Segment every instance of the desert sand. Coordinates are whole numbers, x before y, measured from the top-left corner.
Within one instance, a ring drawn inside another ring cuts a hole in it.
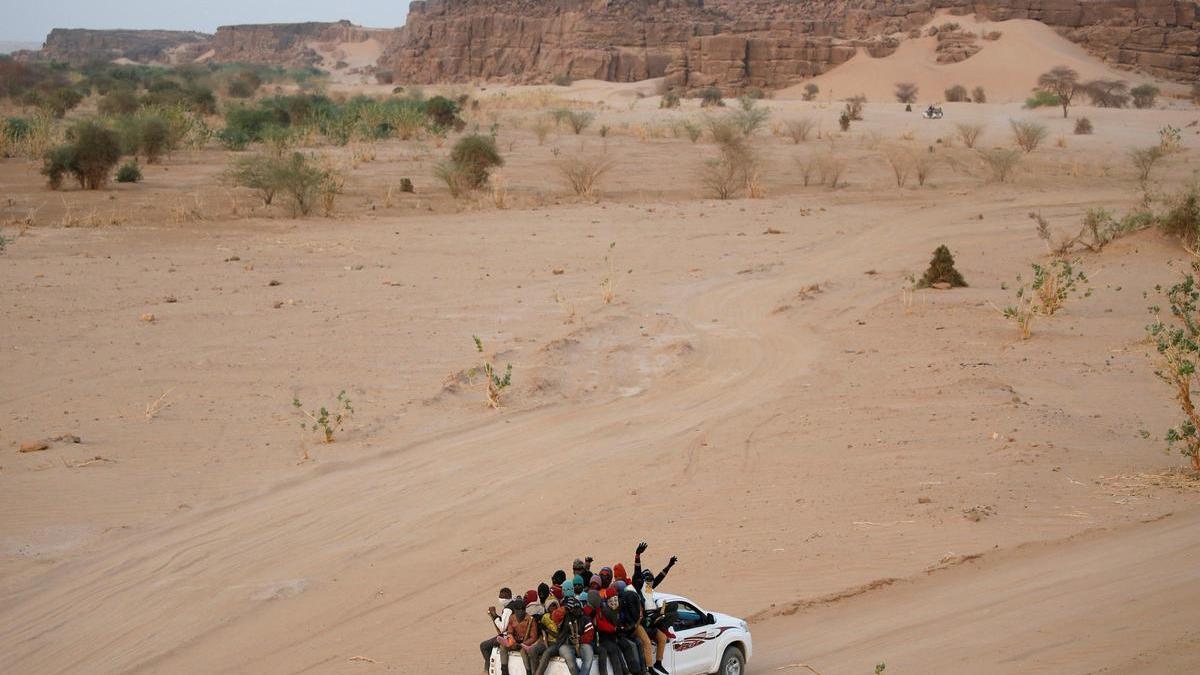
[[[0,275],[0,673],[475,673],[496,588],[530,589],[578,556],[630,566],[637,541],[649,541],[648,566],[680,558],[664,589],[749,620],[756,642],[750,672],[868,673],[885,661],[888,673],[1176,673],[1198,669],[1200,489],[1158,439],[1179,416],[1168,387],[1157,379],[1144,329],[1155,285],[1174,283],[1192,256],[1152,229],[1078,256],[1094,293],[1036,324],[1028,341],[996,309],[1011,301],[1013,278],[1047,256],[1027,213],[1037,210],[1060,232],[1074,231],[1088,207],[1128,212],[1141,200],[1126,151],[1157,143],[1164,124],[1184,128],[1183,146],[1154,171],[1157,190],[1179,190],[1194,172],[1200,111],[1174,99],[1153,110],[1021,109],[1016,100],[1047,63],[1040,54],[1014,75],[986,57],[1034,31],[1021,22],[1004,22],[1002,37],[953,72],[998,94],[995,104],[948,104],[946,120],[924,121],[888,97],[900,72],[934,92],[952,76],[921,67],[927,52],[901,50],[869,79],[854,61],[816,81],[840,95],[867,91],[866,119],[837,134],[838,101],[764,100],[774,123],[809,115],[822,126],[805,144],[761,130],[752,142],[764,163],[765,198],[713,201],[695,178],[714,146],[670,134],[670,122],[702,113],[691,99],[678,111],[659,110],[653,83],[471,88],[484,103],[470,123],[499,123],[503,191],[455,201],[430,173],[447,149],[423,140],[318,150],[343,163],[349,176],[334,217],[289,218],[218,181],[230,152],[178,151],[138,184],[50,193],[31,162],[0,161],[4,222],[28,216],[33,226],[5,225]],[[1051,134],[1006,183],[997,183],[954,135],[955,122],[986,124],[980,147],[1011,146],[1008,119],[1038,120]],[[600,117],[581,137],[559,128],[541,145],[530,128],[539,96],[592,107]],[[615,165],[593,200],[573,196],[554,170],[560,155],[605,153]],[[356,413],[330,445],[305,430],[291,401],[325,405],[345,389]],[[951,248],[968,288],[904,292],[940,243]],[[926,185],[898,187],[883,154],[891,148],[938,158]],[[843,187],[803,186],[797,162],[833,151],[848,162]],[[513,366],[513,386],[493,411],[471,369],[485,357]],[[20,444],[65,435],[40,452],[19,453]],[[1071,134],[1077,116],[1093,120],[1093,136]],[[392,192],[402,176],[413,178],[416,194]],[[1065,41],[1044,35],[1041,50],[1066,50]],[[603,280],[614,279],[612,303],[602,301]]]

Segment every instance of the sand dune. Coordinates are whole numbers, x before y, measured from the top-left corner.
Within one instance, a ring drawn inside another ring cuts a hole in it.
[[[937,37],[903,39],[895,53],[887,57],[873,58],[861,49],[853,59],[811,80],[821,87],[821,99],[831,96],[836,99],[860,93],[877,102],[894,100],[894,87],[897,82],[913,82],[920,87],[920,102],[941,102],[945,88],[959,83],[969,90],[982,85],[992,103],[1023,101],[1035,85],[1038,75],[1056,65],[1067,65],[1077,70],[1083,80],[1102,78],[1119,79],[1135,82],[1155,82],[1166,91],[1181,90],[1179,85],[1162,82],[1146,76],[1111,68],[1079,46],[1058,35],[1052,28],[1033,20],[1012,20],[999,22],[979,21],[974,15],[954,16],[942,14],[929,23],[936,26],[951,20],[978,35],[997,30],[1003,35],[997,40],[978,40],[981,51],[959,63],[941,64],[936,62]],[[779,91],[776,96],[798,98],[803,90],[802,84]]]

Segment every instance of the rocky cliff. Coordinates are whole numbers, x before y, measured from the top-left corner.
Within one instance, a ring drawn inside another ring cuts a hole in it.
[[[666,76],[670,85],[688,88],[716,84],[728,90],[789,85],[843,63],[862,48],[876,57],[890,54],[908,33],[930,21],[939,9],[961,14],[973,12],[989,20],[1024,18],[1042,21],[1113,64],[1142,69],[1158,76],[1185,81],[1200,80],[1200,45],[1194,0],[908,0],[896,2],[876,0],[414,0],[405,27],[394,32],[379,63],[380,76],[398,81],[427,82],[501,78],[521,82],[540,82],[563,76],[623,81]],[[958,44],[947,59],[969,58],[970,48]]]
[[[153,30],[100,30],[55,28],[49,33],[41,50],[33,53],[40,60],[66,62],[77,65],[98,60],[106,61],[125,59],[141,63],[170,63],[194,58],[205,51],[212,36],[200,32]]]
[[[320,62],[321,57],[313,46],[322,43],[351,43],[364,42],[370,38],[386,36],[392,31],[362,28],[344,20],[336,22],[316,22],[285,24],[252,24],[220,26],[212,40],[212,60],[218,62],[233,62],[291,66],[312,66]]]

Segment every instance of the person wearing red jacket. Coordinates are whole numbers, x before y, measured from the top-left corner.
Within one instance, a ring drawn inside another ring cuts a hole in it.
[[[595,654],[594,647],[596,634],[594,624],[590,616],[584,613],[582,604],[576,597],[567,597],[563,603],[551,616],[558,629],[557,639],[548,645],[535,675],[543,675],[551,657],[556,654],[563,658],[571,675],[590,675],[591,669]]]

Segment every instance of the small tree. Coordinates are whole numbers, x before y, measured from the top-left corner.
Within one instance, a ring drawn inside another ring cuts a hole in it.
[[[1150,173],[1154,167],[1165,155],[1160,146],[1156,145],[1145,148],[1134,148],[1129,151],[1129,158],[1137,173],[1139,185],[1145,189]]]
[[[329,172],[311,164],[303,154],[296,152],[289,158],[278,160],[278,165],[275,171],[275,178],[278,182],[278,190],[288,196],[291,200],[290,209],[293,216],[310,214],[329,178]]]
[[[1090,81],[1082,86],[1082,89],[1097,107],[1122,108],[1129,104],[1130,94],[1127,82],[1120,80],[1097,79]]]
[[[456,129],[463,123],[459,117],[460,105],[455,101],[442,96],[434,96],[424,102],[425,112],[434,127],[443,130]]]
[[[1013,132],[1014,142],[1023,150],[1028,154],[1038,147],[1048,134],[1048,130],[1045,126],[1033,121],[1022,121],[1010,120],[1010,124]]]
[[[257,193],[265,206],[270,206],[280,186],[278,174],[280,160],[273,156],[265,154],[256,154],[250,156],[236,157],[231,165],[226,171],[224,176],[226,180],[237,186],[252,189]]]
[[[928,268],[917,285],[920,288],[927,288],[939,284],[947,284],[951,287],[966,287],[967,283],[954,266],[954,258],[946,245],[940,245],[934,252]]]
[[[819,86],[811,82],[804,85],[804,93],[802,97],[804,101],[811,101],[815,100],[819,92]]]
[[[1189,458],[1193,471],[1200,471],[1200,420],[1193,398],[1193,392],[1200,388],[1200,370],[1196,367],[1200,360],[1200,285],[1196,284],[1200,272],[1200,262],[1193,261],[1191,272],[1185,273],[1183,280],[1164,291],[1170,314],[1164,319],[1160,306],[1152,306],[1148,309],[1155,319],[1146,329],[1156,348],[1160,365],[1154,373],[1172,388],[1183,417],[1181,422],[1168,430],[1164,436],[1168,451],[1176,449]],[[1154,289],[1162,294],[1161,285]]]
[[[968,100],[968,93],[966,88],[959,83],[948,88],[944,92],[944,97],[947,102],[962,102]]]
[[[899,103],[912,104],[918,99],[919,87],[914,83],[908,82],[903,82],[895,84],[895,96]]]
[[[1058,98],[1058,103],[1062,106],[1064,119],[1068,116],[1068,109],[1074,97],[1080,89],[1078,72],[1068,66],[1058,65],[1038,77],[1038,85],[1041,89],[1051,92]]]
[[[1142,109],[1154,107],[1157,97],[1160,93],[1160,89],[1152,84],[1147,83],[1137,86],[1130,90],[1133,99],[1133,103],[1136,108]]]

